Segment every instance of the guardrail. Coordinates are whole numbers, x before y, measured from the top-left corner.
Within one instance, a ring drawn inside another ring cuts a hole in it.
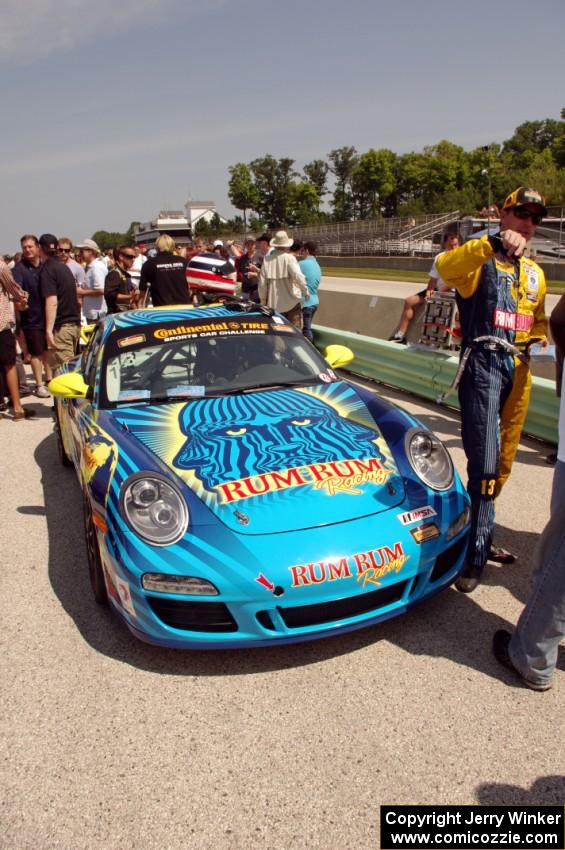
[[[329,344],[345,344],[355,353],[355,359],[347,371],[409,392],[435,402],[441,393],[447,392],[455,376],[459,359],[445,351],[402,345],[362,335],[316,325],[313,327],[316,346],[322,350]],[[559,401],[556,395],[554,382],[546,379],[534,377],[532,381],[532,390],[528,414],[523,433],[557,444]],[[456,391],[445,400],[447,405],[459,408]]]

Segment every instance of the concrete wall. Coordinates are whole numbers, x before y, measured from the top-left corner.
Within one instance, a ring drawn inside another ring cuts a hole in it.
[[[543,270],[547,280],[565,281],[565,263],[553,262],[540,262],[539,264]]]
[[[432,262],[432,258],[402,257],[348,257],[318,256],[318,260],[322,266],[328,269],[335,268],[378,268],[399,270],[429,272]],[[539,264],[543,269],[547,279],[565,281],[565,263],[551,262],[540,262]]]
[[[320,296],[320,305],[315,315],[314,324],[324,327],[332,328],[386,340],[396,331],[403,305],[403,298],[385,297],[329,291],[321,291]],[[553,362],[534,362],[532,366],[532,374],[551,380],[555,379],[555,367]],[[424,309],[423,305],[417,309],[407,339],[415,344],[420,338]]]

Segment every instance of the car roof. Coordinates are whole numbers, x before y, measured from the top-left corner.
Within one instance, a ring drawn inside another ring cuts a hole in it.
[[[243,302],[236,302],[231,308],[222,304],[206,306],[179,305],[153,308],[138,309],[109,315],[105,322],[114,330],[149,324],[160,324],[164,322],[170,322],[222,317],[253,316],[270,317],[271,311],[265,310],[257,305],[248,306]]]

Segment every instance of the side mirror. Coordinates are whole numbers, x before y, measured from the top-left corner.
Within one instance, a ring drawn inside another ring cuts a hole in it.
[[[324,354],[325,359],[332,368],[341,368],[347,365],[353,361],[355,356],[351,349],[345,346],[336,344],[333,344],[326,347]]]
[[[87,398],[90,389],[79,372],[68,372],[60,375],[52,379],[48,384],[48,388],[52,395],[62,398]]]

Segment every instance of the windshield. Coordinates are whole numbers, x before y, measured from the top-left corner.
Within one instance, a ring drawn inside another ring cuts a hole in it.
[[[299,386],[336,380],[336,376],[313,346],[305,340],[302,334],[278,317],[256,317],[247,315],[243,317],[191,320],[182,323],[151,324],[133,332],[114,334],[108,342],[102,387],[102,403],[110,406],[140,402],[160,402],[244,392],[276,386]]]

